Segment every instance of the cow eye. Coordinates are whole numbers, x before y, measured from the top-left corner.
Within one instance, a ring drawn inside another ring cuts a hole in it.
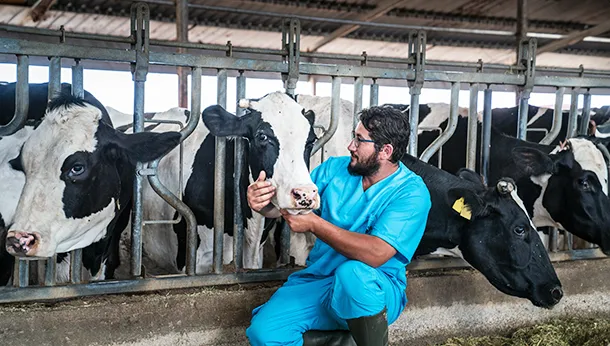
[[[68,175],[72,177],[78,176],[85,172],[85,166],[80,164],[75,164],[70,170]]]
[[[263,133],[261,133],[258,135],[258,139],[261,141],[266,141],[268,140],[268,136]]]
[[[514,229],[515,234],[517,234],[519,236],[523,236],[525,233],[525,228],[521,226],[516,226]]]
[[[590,189],[590,185],[588,181],[584,179],[580,179],[582,180],[579,180],[579,184],[580,184],[583,190],[588,191]]]

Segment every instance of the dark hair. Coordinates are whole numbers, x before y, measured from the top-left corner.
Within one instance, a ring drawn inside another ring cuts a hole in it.
[[[374,106],[367,109],[362,110],[359,117],[365,129],[369,132],[371,139],[375,141],[375,150],[380,151],[382,146],[386,144],[391,144],[394,148],[390,161],[394,163],[398,162],[406,152],[409,141],[410,129],[408,116],[396,109],[389,107]]]

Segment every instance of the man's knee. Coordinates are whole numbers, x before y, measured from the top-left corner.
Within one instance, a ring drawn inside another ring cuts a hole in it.
[[[377,274],[376,269],[362,262],[354,260],[349,260],[338,266],[335,272],[335,280],[350,286],[355,284],[359,285],[363,285],[370,284],[371,280],[376,278]]]
[[[288,326],[284,326],[287,328],[280,328],[278,325],[274,326],[269,322],[255,316],[252,320],[251,325],[246,330],[246,335],[249,341],[252,346],[275,345],[291,345],[298,344],[298,341],[302,339],[301,334],[294,331]]]
[[[260,345],[266,345],[273,341],[268,339],[274,334],[268,327],[268,324],[264,323],[258,322],[256,318],[254,318],[250,326],[246,330],[246,335],[250,342],[250,344],[255,346]]]

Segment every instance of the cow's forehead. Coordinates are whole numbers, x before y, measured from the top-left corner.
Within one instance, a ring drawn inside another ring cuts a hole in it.
[[[262,120],[269,123],[272,127],[277,136],[283,133],[294,133],[292,129],[300,129],[307,130],[310,126],[306,118],[302,115],[303,107],[296,102],[296,101],[286,94],[281,92],[273,92],[258,101],[251,104],[251,108],[260,112]],[[306,138],[307,132],[304,133]]]
[[[587,170],[593,172],[598,178],[604,192],[607,196],[608,192],[607,188],[608,182],[608,173],[605,161],[602,152],[590,141],[583,138],[573,138],[569,140],[571,145],[575,160],[580,164],[583,170]],[[551,153],[555,153],[559,150],[557,148]]]
[[[536,230],[536,228],[531,218],[530,218],[528,213],[522,200],[518,195],[517,193],[517,189],[515,186],[515,188],[510,194],[511,197],[513,201],[517,204],[524,214],[529,221],[533,229]]]
[[[101,111],[92,105],[86,104],[85,106],[73,105],[61,106],[50,111],[46,114],[45,118],[32,136],[25,142],[23,158],[26,166],[39,162],[53,163],[53,166],[61,165],[66,157],[76,152],[82,151],[87,152],[93,152],[97,145],[96,133],[98,129],[101,116]]]

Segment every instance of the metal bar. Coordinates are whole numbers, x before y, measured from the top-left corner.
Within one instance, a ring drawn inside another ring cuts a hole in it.
[[[554,108],[553,121],[551,129],[547,135],[540,141],[540,144],[548,145],[552,143],[560,132],[562,125],[563,116],[563,112],[562,108],[565,89],[564,87],[559,87],[556,91],[556,97],[555,104]]]
[[[417,87],[410,87],[409,90],[411,97],[409,113],[409,121],[410,129],[408,151],[409,155],[417,157],[418,153],[418,135],[419,113],[419,100],[421,88]]]
[[[363,85],[364,79],[361,77],[357,77],[354,82],[354,98],[353,121],[353,129],[355,129],[359,121],[358,116],[362,109],[362,103]]]
[[[81,98],[84,98],[84,71],[83,67],[80,63],[79,60],[75,60],[74,64],[72,67],[72,89],[71,91],[73,96]],[[70,282],[74,284],[82,282],[82,249],[78,249],[70,252]]]
[[[519,102],[518,115],[518,119],[517,138],[522,140],[526,140],[526,136],[528,119],[528,111],[529,107],[528,103],[530,94],[530,90],[522,90]]]
[[[378,105],[379,91],[379,83],[378,85],[376,79],[373,79],[373,82],[370,87],[370,107],[376,106]]]
[[[11,288],[7,287],[0,289],[0,304],[7,303],[41,301],[54,300],[105,294],[122,294],[136,292],[148,292],[184,288],[194,288],[224,285],[284,280],[297,269],[277,269],[272,271],[261,271],[242,273],[215,274],[191,276],[171,276],[159,278],[149,278],[133,280],[107,281],[85,284],[65,285],[49,287]]]
[[[579,135],[587,135],[588,133],[588,128],[590,120],[591,98],[590,90],[588,88],[587,90],[583,96],[583,105],[580,124]]]
[[[216,151],[216,156],[214,174],[214,241],[213,262],[214,274],[222,274],[223,256],[223,245],[225,226],[224,217],[225,219],[225,196],[224,192],[225,188],[226,162],[226,137],[215,137]],[[223,69],[218,71],[217,76],[217,104],[226,109],[227,97],[227,71]]]
[[[242,212],[241,189],[241,177],[245,168],[245,139],[238,137],[234,139],[235,143],[234,152],[234,234],[234,258],[235,270],[238,272],[243,269],[243,253],[244,231],[244,225]],[[239,100],[245,98],[246,92],[246,78],[243,74],[243,70],[237,78],[236,85],[237,89],[236,94],[237,104]],[[245,114],[245,110],[237,106],[236,115],[241,117]]]
[[[13,279],[13,287],[27,287],[29,284],[29,260],[25,260],[16,258],[14,266]]]
[[[52,44],[50,43],[2,38],[0,41],[0,53],[5,54],[17,54],[17,51],[24,55],[35,56],[60,56],[64,58],[116,61],[130,62],[135,61],[135,52],[123,49],[98,48],[94,47],[72,45],[66,44]]]
[[[569,117],[566,137],[569,138],[575,137],[577,133],[578,117],[578,102],[579,90],[573,87],[571,94],[571,101]]]
[[[15,96],[15,112],[10,122],[6,125],[0,125],[0,136],[7,136],[13,134],[23,127],[27,119],[29,107],[29,57],[26,55],[17,55],[17,78]]]
[[[432,155],[440,149],[449,139],[453,134],[457,128],[458,116],[458,106],[459,99],[460,83],[453,83],[451,87],[451,91],[450,114],[449,121],[445,130],[442,134],[431,143],[429,147],[424,150],[419,159],[427,163],[432,156]]]
[[[478,84],[472,84],[470,87],[470,98],[469,111],[468,128],[467,137],[466,160],[466,166],[468,169],[475,170],[476,168],[477,137],[478,125],[478,118],[477,114],[478,104],[478,91],[479,87]]]
[[[538,49],[540,54],[547,52],[552,52],[566,47],[577,43],[581,41],[588,36],[593,36],[602,34],[610,30],[610,22],[603,21],[599,24],[591,27],[585,30],[573,32],[557,40],[551,42],[543,46]]]
[[[484,103],[482,124],[481,157],[481,172],[483,176],[484,181],[486,185],[490,185],[489,181],[488,181],[490,165],[491,136],[492,114],[492,91],[489,87],[484,90]]]
[[[131,240],[131,253],[130,272],[133,277],[137,277],[141,276],[142,246],[142,239],[141,235],[143,223],[143,177],[139,172],[146,168],[143,162],[137,162],[135,167],[136,171],[134,182],[132,219]],[[134,133],[144,132],[144,97],[145,93],[144,89],[145,85],[145,81],[134,81]]]
[[[517,13],[517,26],[515,35],[516,41],[516,45],[517,59],[518,61],[520,55],[518,51],[521,47],[521,43],[527,35],[527,0],[518,0]]]
[[[189,13],[187,0],[176,0],[175,6],[176,10],[176,21],[177,41],[183,43],[188,41],[188,35]],[[188,70],[184,67],[177,67],[178,83],[178,101],[179,107],[188,107]],[[179,47],[177,51],[179,53],[185,53],[185,49],[183,47]]]
[[[312,150],[311,155],[312,156],[325,145],[335,133],[338,127],[341,105],[340,90],[342,81],[340,77],[333,77],[331,84],[331,115],[329,127],[319,139],[315,142]]]
[[[61,57],[54,56],[50,58],[49,69],[48,99],[50,100],[54,98],[61,90]]]

